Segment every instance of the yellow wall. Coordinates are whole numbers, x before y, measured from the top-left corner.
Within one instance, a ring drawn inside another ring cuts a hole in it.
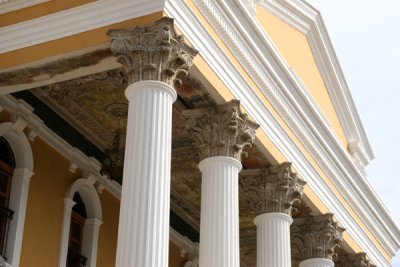
[[[34,174],[30,182],[25,224],[20,267],[49,267],[58,266],[64,207],[64,197],[69,186],[77,179],[82,177],[79,171],[75,174],[69,173],[69,161],[42,141],[39,137],[31,143],[34,159]],[[103,224],[100,229],[98,248],[98,266],[113,266],[115,262],[115,255],[118,226],[119,204],[119,200],[114,197],[105,190],[100,196],[103,214]]]
[[[105,33],[110,29],[127,28],[137,26],[135,25],[147,24],[163,17],[163,12],[157,12],[152,14],[115,24],[74,35],[52,41],[47,42],[18,50],[0,54],[0,69],[10,68],[18,65],[25,64],[35,61],[63,54],[102,44],[107,42],[111,39]]]
[[[118,231],[119,205],[120,201],[115,197],[105,190],[99,195],[102,207],[103,223],[100,229],[98,250],[97,263],[97,267],[109,267],[115,265],[116,252]]]
[[[0,15],[0,27],[2,27],[29,20],[43,16],[53,13],[68,9],[88,3],[95,1],[93,0],[70,0],[66,1],[62,0],[51,0],[51,1],[37,5],[7,13]]]
[[[77,176],[68,171],[69,166],[69,162],[58,153],[43,142],[39,137],[32,144],[34,160],[34,174],[31,179],[29,187],[29,191],[22,248],[20,266],[25,267],[57,266],[58,263],[64,207],[64,197],[68,187]]]
[[[267,11],[264,7],[257,5],[257,17],[259,21],[273,41],[289,65],[293,67],[308,89],[310,93],[316,101],[326,116],[344,147],[347,148],[347,141],[330,97],[320,73],[306,36]]]
[[[182,267],[187,260],[186,257],[181,257],[180,253],[180,249],[175,243],[171,242],[170,241],[169,248],[169,267]]]

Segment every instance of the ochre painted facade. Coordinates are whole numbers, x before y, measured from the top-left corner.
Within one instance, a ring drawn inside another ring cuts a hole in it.
[[[13,67],[48,58],[79,50],[86,48],[95,46],[109,42],[109,38],[106,33],[109,29],[118,28],[126,28],[133,27],[136,25],[147,24],[156,20],[163,16],[163,12],[158,12],[152,14],[115,24],[74,35],[47,42],[22,49],[17,50],[2,54],[0,54],[0,69],[12,68]]]
[[[347,141],[338,117],[317,65],[308,41],[305,35],[272,14],[263,7],[258,4],[257,11],[257,17],[260,23],[263,27],[289,65],[295,70],[310,93],[327,118],[335,132],[345,148],[347,148]]]
[[[82,177],[79,170],[74,174],[69,171],[69,161],[39,138],[31,143],[34,159],[34,176],[31,178],[20,267],[51,266],[58,266],[65,193],[74,180]],[[257,6],[257,18],[286,61],[297,73],[327,118],[343,147],[347,147],[347,140],[317,65],[306,36],[270,13],[262,7]],[[128,28],[137,25],[150,23],[164,16],[163,11],[152,14],[48,42],[6,53],[0,55],[0,69],[15,68],[72,52],[108,43],[110,38],[106,35],[107,29]],[[263,92],[264,88],[259,87],[235,55],[218,35],[196,7],[192,0],[187,0],[188,4],[247,82],[272,113],[294,142],[345,205],[348,210],[365,232],[389,260],[390,256],[333,184],[330,179],[322,170],[318,163],[275,109]],[[102,207],[103,223],[100,229],[97,266],[114,266],[118,230],[119,200],[105,190],[99,195]],[[43,16],[92,2],[94,0],[77,0],[64,2],[60,0],[54,0],[46,3],[2,15],[0,22],[1,27]],[[235,98],[231,91],[200,54],[194,61],[194,67],[206,78],[213,88],[208,88],[214,99],[222,103]],[[264,147],[279,164],[288,160],[263,130],[257,130],[257,137]],[[305,195],[321,213],[330,212],[309,186],[305,186]],[[181,267],[186,259],[180,256],[180,248],[170,242],[170,266]],[[345,232],[344,241],[356,252],[362,252],[361,248],[349,234]],[[0,112],[0,122],[8,121],[10,117],[6,112]],[[53,159],[52,164],[47,164],[49,158]]]
[[[33,19],[47,15],[65,10],[86,4],[95,1],[93,0],[72,0],[68,1],[58,0],[52,0],[47,2],[22,9],[7,13],[1,15],[0,27],[4,27],[10,25]]]

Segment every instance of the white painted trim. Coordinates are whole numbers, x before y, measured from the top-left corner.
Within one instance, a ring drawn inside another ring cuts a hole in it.
[[[64,198],[64,206],[63,221],[61,235],[60,249],[59,260],[59,266],[61,267],[65,267],[67,259],[68,247],[68,243],[70,227],[70,220],[72,211],[72,207],[76,204],[73,200],[68,197]]]
[[[3,53],[42,43],[102,27],[108,25],[139,17],[159,11],[163,11],[164,7],[164,0],[137,0],[133,1],[113,0],[100,0],[91,3],[62,11],[23,22],[0,28],[0,36],[2,36],[2,42],[0,42],[0,53]]]
[[[288,160],[293,162],[295,167],[321,199],[336,216],[341,224],[345,226],[350,234],[363,249],[369,254],[376,264],[383,266],[390,266],[390,263],[358,224],[344,205],[295,143],[264,104],[254,92],[250,85],[246,82],[219,46],[186,4],[180,0],[172,3],[167,1],[166,11],[170,16],[175,18],[177,25],[193,46],[200,50],[200,53],[217,74],[232,91],[236,98],[241,100],[242,104],[253,118],[261,124],[261,128],[279,148]],[[367,224],[375,234],[379,241],[385,244],[390,252],[397,250],[398,235],[391,235],[398,233],[398,229],[394,224],[387,226],[383,219],[391,220],[386,210],[381,208],[378,213],[370,208],[370,201],[377,203],[379,201],[375,195],[365,197],[364,192],[360,191],[358,186],[350,183],[343,193],[347,199],[357,210],[363,216],[370,216],[369,221],[373,218],[376,224]],[[339,180],[352,180],[352,175],[362,178],[349,157],[348,153],[332,151],[332,148],[323,143],[323,151],[316,151],[313,145],[322,150],[319,136],[310,144],[309,139],[299,135],[307,149],[311,151],[315,159],[322,163],[322,167],[340,190],[345,186]],[[271,92],[266,92],[269,99],[279,96],[282,90],[287,88],[284,83],[277,86],[276,82],[283,78],[287,80],[280,72],[282,66],[272,69],[266,69],[260,72],[270,77],[261,78],[258,73],[253,73],[249,62],[258,66],[260,61],[264,56],[260,54],[251,61],[241,56],[241,50],[237,48],[230,48],[260,86],[262,88],[275,90]],[[234,21],[225,22],[225,8],[210,10],[200,6],[205,1],[195,1],[203,13],[220,36],[222,36],[228,46],[235,46],[238,40],[230,40],[229,37],[241,35],[249,41],[256,41],[259,37],[258,35],[249,37],[243,32],[236,32],[231,27],[236,26]],[[291,103],[286,97],[278,101],[272,101],[292,128],[296,126],[291,123],[292,117],[282,112],[282,108],[286,112],[294,108]],[[302,121],[308,117],[304,116],[296,125],[303,125],[307,129],[312,123]],[[268,66],[276,61],[279,55],[272,53],[267,65]],[[252,51],[258,52],[260,48],[256,47],[247,47],[248,54]],[[240,14],[235,14],[235,18],[243,22],[247,20]],[[368,201],[364,202],[354,200],[360,195]],[[261,50],[268,55],[272,48]],[[207,5],[212,5],[216,2],[207,1]],[[313,111],[309,116],[316,116]],[[291,84],[292,90],[297,91]],[[222,27],[220,19],[224,21]],[[314,129],[311,136],[315,136]],[[332,165],[339,165],[332,169]],[[355,196],[350,195],[351,190]],[[215,5],[221,5],[222,1]],[[296,134],[301,130],[296,130]],[[317,128],[317,132],[321,131]]]
[[[68,189],[66,193],[66,197],[64,199],[64,211],[63,226],[61,236],[60,250],[59,263],[59,267],[66,267],[70,226],[72,207],[76,204],[73,200],[74,193],[79,193],[85,205],[87,215],[84,226],[83,232],[82,253],[87,259],[87,267],[96,267],[99,231],[102,223],[102,216],[101,203],[94,185],[95,180],[96,181],[95,177],[89,176],[90,177],[77,179]]]
[[[314,8],[304,1],[300,0],[283,1],[279,0],[265,0],[260,4],[269,11],[287,23],[306,35],[321,74],[333,103],[346,137],[349,142],[356,142],[359,147],[352,155],[365,167],[374,157],[373,152],[367,137],[346,81],[324,23],[320,13]]]
[[[51,0],[9,0],[0,3],[0,15],[3,14],[21,9],[36,5],[50,1]]]
[[[13,151],[16,163],[16,167],[13,174],[9,205],[9,208],[14,211],[13,219],[10,222],[10,226],[6,252],[7,262],[10,266],[17,267],[19,266],[20,257],[22,245],[25,219],[30,179],[33,174],[33,160],[32,151],[28,140],[23,132],[25,123],[21,123],[22,119],[18,119],[16,123],[6,122],[0,124],[0,135],[7,140]]]
[[[91,157],[86,156],[83,152],[67,143],[66,141],[57,135],[44,124],[42,120],[33,113],[33,109],[25,102],[21,100],[17,100],[13,97],[9,95],[0,95],[0,107],[4,108],[8,112],[12,114],[16,114],[25,121],[30,130],[34,130],[38,136],[72,163],[77,165],[82,170],[95,176],[98,182],[106,188],[111,193],[118,198],[120,197],[121,187],[117,182],[108,179],[100,174],[101,167],[101,163]]]

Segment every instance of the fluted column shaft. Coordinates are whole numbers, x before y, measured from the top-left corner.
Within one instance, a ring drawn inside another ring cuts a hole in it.
[[[305,260],[301,262],[300,261],[299,267],[334,267],[335,265],[332,260],[321,258],[314,258],[312,259]]]
[[[169,230],[170,184],[172,105],[176,98],[176,92],[172,87],[162,82],[149,80],[134,83],[128,86],[125,93],[129,103],[125,155],[119,226],[118,242],[116,266],[121,267],[168,267]]]
[[[257,227],[257,267],[291,267],[291,258],[290,235],[290,226],[293,221],[290,216],[282,213],[266,213],[256,217],[254,221]]]
[[[239,239],[239,214],[238,181],[238,174],[242,167],[241,163],[235,158],[220,156],[206,158],[200,162],[199,168],[202,173],[201,221],[200,234],[199,267],[240,267]]]

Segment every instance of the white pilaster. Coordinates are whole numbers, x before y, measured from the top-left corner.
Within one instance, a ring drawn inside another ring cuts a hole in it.
[[[71,198],[67,197],[65,198],[64,199],[64,213],[63,217],[62,234],[60,247],[59,262],[59,267],[64,267],[66,266],[68,250],[69,233],[70,229],[70,223],[71,219],[72,207],[76,204],[74,200]]]
[[[200,162],[199,168],[202,173],[201,221],[200,234],[200,246],[199,267],[240,267],[239,239],[239,217],[238,194],[238,174],[242,167],[241,163],[235,158],[220,156],[206,158]]]
[[[299,267],[333,267],[335,266],[334,262],[328,259],[320,258],[315,258],[311,259],[305,260],[301,262],[300,261]]]
[[[126,88],[126,96],[129,102],[123,181],[121,200],[117,255],[116,266],[121,267],[168,267],[170,188],[171,141],[172,121],[172,105],[177,96],[175,90],[170,86],[162,82],[149,80],[133,83]]]
[[[83,232],[83,234],[82,255],[86,256],[88,260],[86,264],[87,267],[96,267],[97,258],[98,242],[100,227],[102,225],[102,221],[96,218],[89,218],[85,220],[85,222]]]
[[[289,215],[281,213],[266,213],[256,217],[254,221],[257,227],[257,267],[291,267],[291,257],[290,234],[290,226],[293,221]]]

